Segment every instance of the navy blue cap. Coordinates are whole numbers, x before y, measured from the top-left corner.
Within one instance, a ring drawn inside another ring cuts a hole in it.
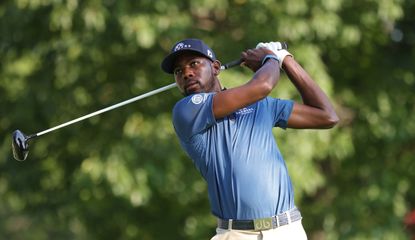
[[[167,73],[168,73],[172,74],[174,69],[173,70],[176,59],[182,52],[188,51],[198,53],[215,62],[216,58],[215,54],[212,49],[201,40],[197,39],[185,39],[174,44],[169,55],[165,57],[161,64],[161,68]]]

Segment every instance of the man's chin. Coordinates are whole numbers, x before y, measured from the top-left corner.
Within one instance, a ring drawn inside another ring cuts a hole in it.
[[[199,89],[195,90],[193,90],[185,91],[185,95],[188,96],[194,94],[203,93],[201,92],[204,92]]]

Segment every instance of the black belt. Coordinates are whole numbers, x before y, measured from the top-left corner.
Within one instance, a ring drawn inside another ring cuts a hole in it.
[[[245,230],[256,230],[254,231],[274,229],[291,223],[302,219],[300,211],[296,208],[292,208],[294,209],[289,210],[278,215],[267,218],[256,219],[252,220],[225,220],[218,218],[218,228],[224,229]]]

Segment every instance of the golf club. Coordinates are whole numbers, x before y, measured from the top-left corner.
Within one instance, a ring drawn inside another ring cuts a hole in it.
[[[23,132],[19,130],[15,130],[12,135],[13,138],[12,143],[12,149],[14,158],[19,161],[23,161],[27,158],[28,152],[28,144],[29,140],[33,139],[40,136],[53,131],[67,126],[73,124],[100,114],[114,109],[139,100],[173,88],[177,86],[176,83],[173,83],[168,85],[138,96],[108,107],[80,117],[62,124],[28,136],[23,133]]]
[[[236,60],[229,62],[223,65],[221,65],[221,70],[225,70],[229,68],[231,68],[235,66],[239,66],[242,62],[242,59],[236,59]],[[288,49],[288,44],[285,42],[281,42],[281,48],[284,49]]]
[[[162,92],[173,88],[177,86],[176,83],[173,83],[168,85],[138,96],[119,103],[83,116],[59,125],[31,135],[25,135],[21,130],[15,130],[12,135],[12,146],[13,156],[16,160],[21,161],[26,160],[28,154],[29,148],[29,141],[35,138],[45,134],[67,126],[81,121],[92,117],[111,110],[142,99]],[[231,68],[240,64],[242,60],[236,60],[221,66],[221,70],[225,70]]]
[[[59,125],[31,135],[25,135],[21,130],[15,130],[12,134],[12,149],[14,158],[19,161],[23,161],[27,158],[29,150],[29,141],[35,138],[45,134],[67,126],[81,121],[92,117],[111,110],[115,109],[128,104],[142,99],[165,91],[173,88],[177,86],[176,82],[166,86],[156,89],[144,94],[135,97],[105,108],[67,122]],[[221,70],[225,70],[233,67],[238,66],[242,63],[242,59],[237,59],[221,66]],[[288,45],[284,42],[281,43],[283,49],[287,49]]]

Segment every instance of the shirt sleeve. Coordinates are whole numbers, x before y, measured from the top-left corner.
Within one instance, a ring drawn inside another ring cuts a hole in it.
[[[184,98],[177,103],[173,109],[173,123],[175,130],[177,134],[181,140],[187,142],[195,135],[202,132],[216,123],[215,117],[214,117],[212,105],[213,105],[213,99],[214,93],[202,93],[188,96]]]
[[[270,98],[272,103],[273,116],[274,118],[273,122],[275,127],[279,127],[283,129],[287,129],[288,120],[292,112],[293,107],[294,103],[292,100],[284,100],[280,99]]]

